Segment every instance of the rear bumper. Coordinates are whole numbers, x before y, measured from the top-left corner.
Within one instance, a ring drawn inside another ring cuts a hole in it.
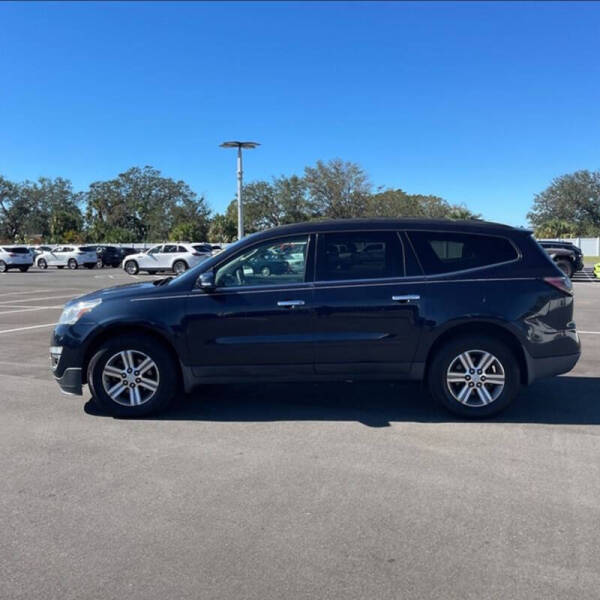
[[[549,377],[565,373],[574,368],[580,357],[581,353],[579,352],[573,354],[547,357],[541,358],[532,358],[526,350],[525,355],[527,364],[528,378],[528,385],[539,379]]]
[[[63,375],[60,377],[54,376],[62,392],[69,395],[82,395],[82,381],[81,368],[71,367],[64,370]]]

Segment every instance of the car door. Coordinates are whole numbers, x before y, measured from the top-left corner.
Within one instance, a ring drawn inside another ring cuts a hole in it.
[[[159,262],[162,268],[167,269],[171,269],[172,265],[178,256],[178,246],[175,244],[165,244],[162,251],[159,255]]]
[[[317,266],[314,299],[316,313],[315,360],[317,373],[343,374],[349,377],[363,373],[383,376],[409,373],[420,337],[422,324],[419,286],[405,280],[405,264],[402,238],[396,231],[350,231],[343,232],[319,233],[317,243]]]
[[[159,258],[163,245],[159,245],[154,247],[147,251],[144,255],[140,257],[139,262],[140,268],[145,269],[159,269]]]
[[[226,259],[214,268],[215,288],[211,291],[194,289],[188,301],[187,309],[186,330],[191,363],[196,376],[234,379],[265,375],[272,379],[286,379],[314,373],[314,346],[313,342],[314,322],[311,258],[314,246],[314,237],[307,235],[296,235],[259,242]],[[305,259],[304,268],[277,274],[256,274],[251,266],[254,257],[279,247],[289,239],[303,248]]]
[[[53,249],[48,253],[48,262],[47,260],[48,265],[59,266],[65,264],[62,260],[63,260],[64,251],[63,247],[57,247]]]

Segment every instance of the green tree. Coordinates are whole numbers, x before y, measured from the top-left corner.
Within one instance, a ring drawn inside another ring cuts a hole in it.
[[[4,239],[11,242],[23,235],[25,226],[31,209],[29,202],[20,194],[19,186],[0,176],[0,238]]]
[[[306,167],[304,178],[308,193],[312,216],[332,218],[350,218],[364,216],[367,208],[371,190],[371,185],[366,173],[358,164],[335,159],[325,163],[319,160],[314,167]]]
[[[215,214],[210,223],[208,238],[211,243],[229,243],[235,240],[237,236],[237,226],[236,222],[226,215]]]
[[[386,217],[396,218],[401,217],[406,217],[462,219],[473,219],[480,218],[480,215],[474,214],[463,205],[452,205],[442,198],[432,195],[408,194],[400,189],[388,189],[372,195],[368,200],[365,216]]]
[[[568,229],[572,235],[600,235],[600,171],[579,170],[571,174],[563,175],[554,179],[548,188],[535,196],[532,209],[527,215],[536,232],[556,228],[558,224],[562,224],[559,229]]]
[[[111,180],[92,183],[85,196],[87,204],[86,220],[89,237],[97,241],[112,241],[116,235],[122,238],[118,241],[160,241],[168,239],[171,232],[176,225],[189,220],[196,221],[197,228],[207,233],[210,212],[203,198],[199,197],[183,182],[164,177],[154,168],[147,166],[143,168],[134,167]]]

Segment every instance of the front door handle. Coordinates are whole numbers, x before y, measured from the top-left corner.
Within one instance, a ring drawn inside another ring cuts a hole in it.
[[[292,308],[298,306],[302,306],[305,304],[304,300],[287,300],[285,301],[279,301],[277,302],[277,306],[282,307],[287,307]]]
[[[416,295],[412,294],[410,295],[398,295],[392,296],[392,300],[396,302],[406,303],[409,302],[416,301],[420,300],[420,295]]]

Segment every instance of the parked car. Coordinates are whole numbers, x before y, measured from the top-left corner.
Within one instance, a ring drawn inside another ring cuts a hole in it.
[[[56,247],[51,250],[42,252],[36,257],[35,262],[38,268],[45,269],[50,266],[54,266],[60,269],[67,267],[70,269],[76,269],[80,266],[84,266],[89,269],[93,269],[96,265],[97,261],[96,247],[88,246],[62,245]]]
[[[565,275],[570,278],[576,272],[582,270],[584,266],[583,253],[579,247],[569,242],[564,242],[549,240],[538,240],[539,243]]]
[[[33,264],[33,257],[29,249],[25,246],[5,245],[0,247],[0,273],[4,273],[10,269],[18,269],[22,272],[26,272]]]
[[[131,275],[135,275],[140,271],[145,271],[149,273],[155,273],[161,271],[170,271],[180,274],[184,272],[191,267],[211,256],[210,252],[205,251],[204,245],[200,244],[179,243],[175,244],[170,243],[157,245],[145,252],[130,255],[125,258],[123,262],[123,267],[126,272]]]
[[[523,384],[571,370],[580,356],[580,343],[573,319],[572,285],[526,230],[477,221],[380,220],[318,221],[275,228],[249,236],[180,276],[97,291],[68,302],[52,335],[50,351],[55,379],[63,391],[80,395],[86,382],[96,403],[113,415],[138,416],[165,409],[178,388],[188,391],[202,383],[233,382],[380,379],[425,380],[431,395],[453,412],[465,417],[488,417],[504,409],[515,397]],[[271,253],[288,241],[304,247],[305,269],[262,276],[249,267],[255,257]],[[360,249],[375,243],[380,249],[380,259],[362,262]],[[353,260],[336,263],[330,248],[355,249]]]
[[[29,249],[32,254],[34,258],[34,260],[43,252],[51,251],[52,250],[52,246],[42,245],[38,245],[40,246],[30,246]]]
[[[118,247],[109,245],[107,246],[100,246],[96,248],[97,256],[97,264],[98,268],[102,268],[106,266],[115,267],[119,267],[125,255],[124,254],[122,249]]]

